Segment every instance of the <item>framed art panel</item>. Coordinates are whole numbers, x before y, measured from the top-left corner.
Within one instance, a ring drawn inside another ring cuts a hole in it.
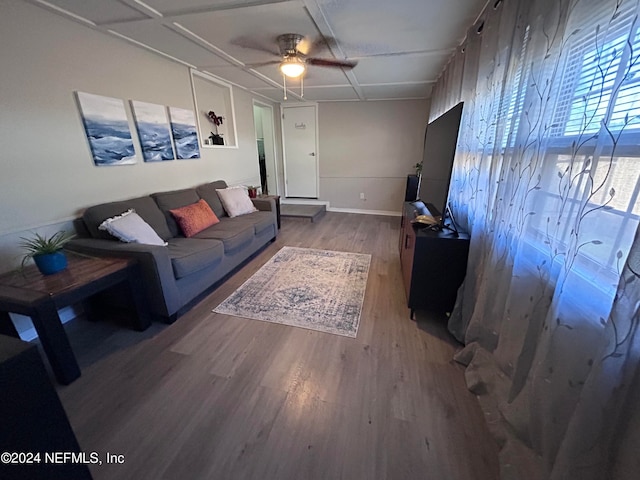
[[[178,159],[187,159],[200,158],[200,154],[195,116],[193,111],[176,107],[169,107],[170,122],[176,153]]]
[[[135,164],[137,160],[125,108],[124,100],[81,92],[76,92],[77,99],[86,135],[95,165],[99,166],[122,165]]]
[[[165,106],[132,100],[131,103],[143,156],[145,162],[153,162],[169,160],[173,160],[175,156],[173,148],[171,134]]]

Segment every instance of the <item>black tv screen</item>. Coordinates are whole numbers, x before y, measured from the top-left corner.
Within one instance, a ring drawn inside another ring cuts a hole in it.
[[[422,166],[422,176],[419,193],[419,199],[426,204],[432,204],[438,211],[431,211],[432,216],[442,215],[443,219],[447,207],[449,187],[463,107],[463,102],[461,102],[428,124],[425,135],[425,141]]]

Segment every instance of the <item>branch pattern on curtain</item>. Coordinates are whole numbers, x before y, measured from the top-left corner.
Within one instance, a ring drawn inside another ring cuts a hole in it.
[[[434,87],[431,121],[462,99],[465,104],[449,197],[458,221],[472,234],[467,275],[449,324],[450,331],[466,345],[456,358],[465,365],[468,387],[478,395],[491,428],[501,444],[501,478],[599,479],[637,477],[636,453],[640,444],[640,405],[629,400],[640,393],[639,270],[640,240],[635,237],[640,211],[640,7],[637,0],[498,0],[490,4]]]

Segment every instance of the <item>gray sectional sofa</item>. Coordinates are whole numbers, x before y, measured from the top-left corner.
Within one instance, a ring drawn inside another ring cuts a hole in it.
[[[277,230],[276,206],[273,199],[251,199],[259,211],[229,219],[215,190],[228,187],[224,181],[220,180],[193,188],[157,193],[128,200],[101,204],[88,208],[75,224],[78,236],[68,243],[66,248],[72,251],[95,256],[127,257],[136,259],[141,267],[144,287],[151,312],[155,318],[169,323],[175,320],[179,312],[193,300],[244,262],[263,247],[276,238]],[[121,214],[131,208],[169,245],[161,246],[121,242],[98,228],[104,220]],[[192,204],[203,198],[221,221],[190,238],[184,237],[169,210]]]

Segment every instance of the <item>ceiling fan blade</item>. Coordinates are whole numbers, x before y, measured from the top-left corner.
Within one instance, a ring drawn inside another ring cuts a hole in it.
[[[313,52],[329,50],[331,46],[337,44],[336,38],[329,36],[322,36],[317,38],[314,42],[312,46],[312,50]]]
[[[325,67],[335,67],[348,69],[352,69],[357,65],[357,61],[340,60],[336,60],[317,58],[307,58],[306,63],[310,65]]]
[[[281,63],[281,61],[279,60],[273,60],[271,61],[263,62],[246,64],[244,65],[248,68],[257,68],[269,65],[272,65]]]
[[[311,54],[312,52],[315,53],[327,50],[330,44],[335,43],[335,39],[333,37],[321,36],[313,40],[308,36],[306,36],[297,44],[296,49],[301,55],[307,56]]]
[[[237,46],[243,48],[256,50],[268,53],[274,56],[282,56],[277,50],[265,47],[264,43],[254,38],[247,36],[242,36],[231,40],[230,43]]]
[[[305,36],[300,40],[296,46],[296,50],[303,55],[308,55],[313,47],[314,43],[309,37]]]

